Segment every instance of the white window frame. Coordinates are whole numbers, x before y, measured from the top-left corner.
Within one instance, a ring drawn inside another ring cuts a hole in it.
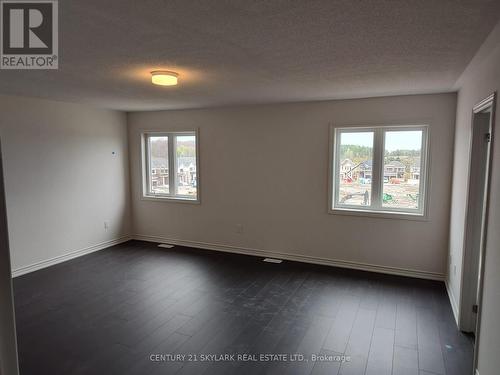
[[[148,200],[193,203],[200,204],[200,188],[199,147],[199,129],[184,131],[146,131],[141,134],[142,173],[142,200]],[[177,193],[177,185],[176,181],[177,177],[177,160],[175,156],[176,152],[175,147],[174,136],[195,136],[196,150],[196,196],[182,195]],[[169,194],[159,194],[152,191],[150,184],[150,176],[151,172],[150,163],[149,143],[148,141],[150,137],[168,137],[168,159],[169,181]]]
[[[428,193],[430,164],[429,159],[429,125],[380,125],[365,127],[337,127],[333,125],[330,128],[330,143],[328,205],[328,213],[333,214],[339,214],[399,219],[422,220],[428,220]],[[388,207],[382,205],[384,167],[385,131],[422,131],[421,160],[420,168],[418,209],[407,209]],[[339,203],[340,149],[339,145],[341,132],[373,132],[372,181],[370,203],[369,207]]]

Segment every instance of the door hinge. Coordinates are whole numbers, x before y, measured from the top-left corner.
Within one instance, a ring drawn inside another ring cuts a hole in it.
[[[473,313],[477,313],[478,311],[478,305],[476,304],[475,303],[472,307],[472,311]]]
[[[485,137],[486,142],[491,142],[491,133],[487,133],[486,132]]]

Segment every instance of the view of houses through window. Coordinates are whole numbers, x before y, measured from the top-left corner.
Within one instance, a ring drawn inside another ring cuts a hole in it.
[[[157,194],[169,194],[169,169],[168,146],[168,136],[163,136],[153,137],[153,136],[149,138],[150,161],[149,165],[150,169],[150,192]]]
[[[389,207],[417,209],[419,200],[420,188],[420,172],[422,136],[422,131],[389,131],[385,132],[384,153],[384,174],[383,195],[382,206]]]
[[[335,206],[353,206],[363,208],[404,211],[419,210],[421,182],[421,161],[423,130],[419,129],[406,128],[401,130],[383,130],[378,133],[373,129],[358,131],[342,130],[337,133],[337,157],[335,169],[337,167],[336,197]],[[373,165],[375,142],[380,142],[379,150],[383,150],[382,161],[384,170],[377,175],[384,181],[374,181]],[[372,194],[374,182],[381,185],[378,207],[373,207]]]
[[[147,135],[147,157],[149,169],[147,178],[148,190],[148,195],[157,196],[170,196],[176,198],[197,199],[197,170],[196,147],[196,137],[194,133],[169,133],[158,135]],[[171,174],[171,169],[176,172]]]
[[[196,157],[196,141],[194,135],[179,135],[175,137],[176,162],[175,163],[177,174],[177,194],[182,195],[196,196],[197,184]]]
[[[371,197],[372,181],[373,137],[374,139],[374,132],[343,132],[341,134],[339,156],[340,154],[339,189],[339,204],[370,206]]]

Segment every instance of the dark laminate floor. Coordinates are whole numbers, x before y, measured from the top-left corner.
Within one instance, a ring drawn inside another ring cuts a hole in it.
[[[130,242],[14,279],[21,371],[22,375],[37,374],[256,374],[439,374],[458,375],[471,373],[472,347],[470,340],[456,329],[444,287],[441,283],[296,263],[268,264],[258,258],[197,250],[179,247],[170,250],[157,248],[153,243]],[[308,360],[313,353],[329,354],[344,353],[352,358],[349,362],[316,361],[276,362],[228,361],[224,362],[200,361],[202,354],[246,353],[300,353]],[[199,361],[151,362],[150,353],[197,354]]]

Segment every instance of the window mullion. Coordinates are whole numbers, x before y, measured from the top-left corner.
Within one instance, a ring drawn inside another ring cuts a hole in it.
[[[175,153],[174,146],[174,135],[170,134],[168,136],[168,157],[169,179],[169,195],[175,196],[177,192],[176,193],[175,182],[175,164],[174,157]]]
[[[427,161],[428,153],[428,130],[425,126],[422,130],[422,134],[420,160],[420,169],[419,184],[418,182],[419,188],[418,209],[422,214],[426,208],[425,205],[426,189],[427,179],[427,175],[428,159]]]
[[[341,164],[340,157],[340,141],[341,133],[339,130],[335,130],[335,132],[333,132],[333,136],[331,142],[335,142],[332,144],[334,145],[333,156],[335,163],[333,166],[332,176],[333,175],[331,183],[333,183],[334,189],[333,206],[337,205],[339,201],[339,176],[340,162]]]
[[[382,205],[382,198],[381,200],[382,192],[383,170],[383,158],[384,144],[383,146],[384,131],[381,127],[374,130],[374,149],[373,153],[372,174],[372,184],[371,205],[372,209],[381,209]]]
[[[151,171],[151,156],[150,139],[149,135],[146,135],[144,143],[145,153],[146,157],[145,161],[146,177],[145,186],[145,190],[148,194],[152,194],[151,183],[152,176]]]

